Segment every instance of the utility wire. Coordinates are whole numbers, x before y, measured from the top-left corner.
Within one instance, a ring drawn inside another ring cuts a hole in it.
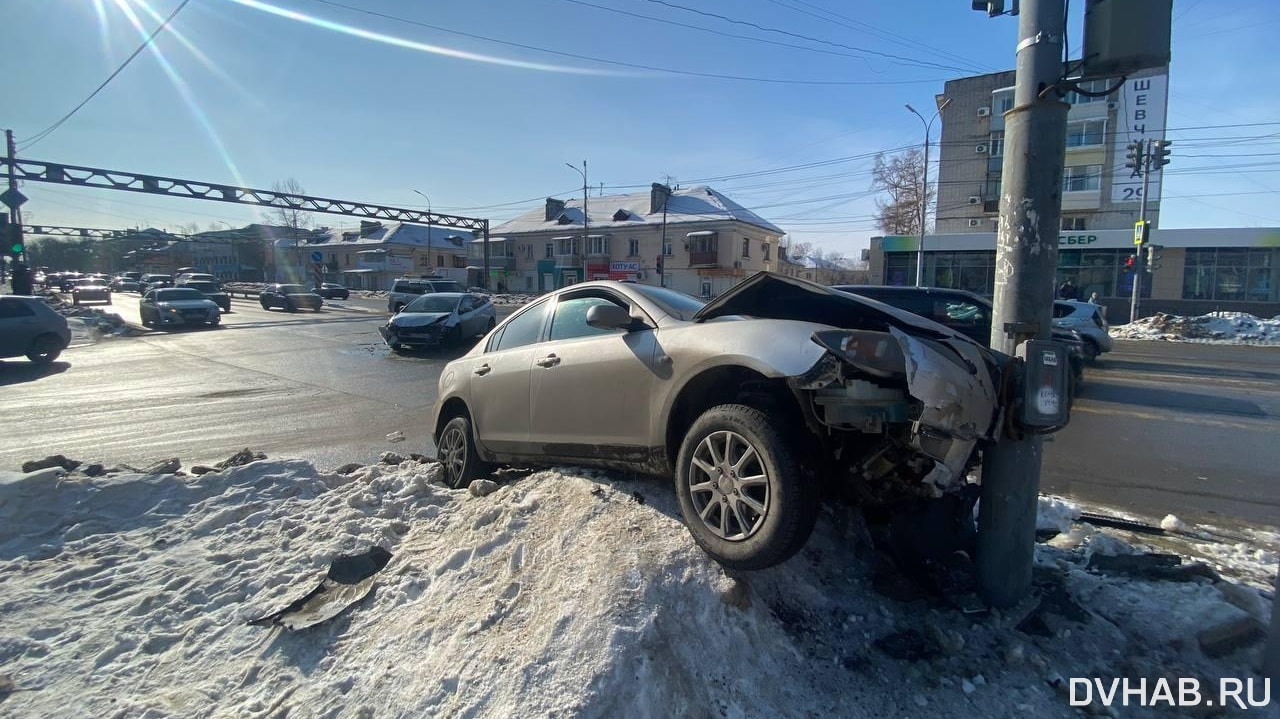
[[[865,54],[857,54],[778,41],[747,35],[726,32],[703,26],[633,12],[581,0],[560,0],[565,2],[606,11],[622,15],[651,21],[673,26],[705,32],[719,36],[817,53],[863,60],[867,59]],[[909,64],[915,66],[936,69],[936,66],[913,61]]]
[[[954,66],[915,60],[911,58],[830,41],[757,24],[753,22],[741,20],[715,13],[708,12],[668,2],[664,0],[645,0],[648,2],[724,21],[730,23],[754,28],[766,32],[774,33],[831,46],[860,52],[902,62],[944,70],[963,72],[969,72],[964,68]]]
[[[35,145],[60,127],[96,96],[101,91],[135,59],[171,22],[191,0],[182,0],[175,10],[154,30],[132,54],[94,90],[82,101],[69,112],[49,127],[32,137],[22,141],[24,151]]]
[[[990,69],[970,59],[880,28],[803,0],[793,0],[796,4],[812,8],[822,15],[792,6],[778,0],[766,0],[776,5],[851,29],[867,33],[875,37],[893,42],[910,44],[930,51],[937,56],[950,61],[959,62],[980,73],[989,73]]]
[[[914,80],[852,81],[826,80],[803,80],[779,78],[766,78],[695,71],[633,63],[566,52],[459,31],[407,18],[348,5],[330,0],[306,0],[313,2],[385,19],[488,42],[592,62],[668,74],[714,79],[788,85],[831,86],[890,85],[922,84],[942,82],[939,78]]]

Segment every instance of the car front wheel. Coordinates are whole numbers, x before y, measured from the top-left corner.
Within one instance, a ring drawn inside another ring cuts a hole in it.
[[[782,426],[760,411],[744,405],[731,404],[714,407],[703,413],[691,426],[679,451],[675,478],[676,492],[684,519],[696,543],[716,561],[732,569],[749,570],[762,569],[779,564],[800,551],[812,532],[819,507],[819,488],[813,475],[803,469]]]
[[[437,439],[438,458],[442,465],[445,481],[451,488],[460,489],[469,486],[470,482],[486,474],[489,468],[478,456],[470,419],[465,416],[458,416],[453,418],[445,425]]]

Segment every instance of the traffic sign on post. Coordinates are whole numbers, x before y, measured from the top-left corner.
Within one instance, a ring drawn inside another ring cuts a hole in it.
[[[0,194],[0,202],[13,209],[17,209],[29,199],[15,188],[11,187]]]
[[[312,251],[310,254],[310,258],[312,262],[318,264],[323,262],[323,253],[320,251]]]
[[[1147,242],[1149,234],[1149,223],[1145,221],[1139,220],[1134,224],[1134,244],[1140,246]]]

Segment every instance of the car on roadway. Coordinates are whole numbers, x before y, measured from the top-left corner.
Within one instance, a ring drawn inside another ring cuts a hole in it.
[[[84,274],[76,272],[67,272],[59,275],[58,280],[58,285],[57,289],[62,292],[70,292],[78,280],[85,278]]]
[[[173,286],[173,280],[171,276],[166,274],[156,274],[143,274],[139,280],[139,286],[138,290],[140,294],[144,294],[150,290]]]
[[[73,305],[77,306],[89,302],[103,302],[107,304],[112,304],[112,290],[105,279],[94,277],[77,279],[71,290]]]
[[[965,475],[977,464],[979,443],[995,441],[1002,425],[997,397],[1002,371],[999,357],[962,333],[898,308],[802,280],[762,271],[708,302],[662,287],[612,281],[588,281],[543,295],[502,322],[468,353],[442,368],[430,427],[448,483],[462,488],[494,464],[584,464],[673,477],[681,512],[695,541],[717,561],[733,569],[759,569],[780,563],[802,548],[813,528],[824,486],[834,481],[884,503],[972,493]],[[972,505],[956,501],[957,521],[972,521]]]
[[[966,335],[985,346],[989,346],[993,313],[993,305],[989,300],[969,291],[951,288],[871,285],[835,285],[834,289],[860,295],[925,317]],[[1066,344],[1071,368],[1071,392],[1073,397],[1078,384],[1083,381],[1083,370],[1086,358],[1082,337],[1068,328],[1052,327],[1051,338]]]
[[[467,293],[441,293],[423,294],[412,301],[391,318],[379,331],[390,348],[395,351],[414,346],[460,345],[465,339],[487,333],[496,326],[496,309],[486,296]]]
[[[1103,306],[1088,302],[1071,300],[1055,300],[1053,312],[1053,326],[1073,330],[1079,333],[1084,343],[1085,358],[1093,362],[1102,354],[1113,350],[1114,344],[1109,333],[1109,327]]]
[[[175,286],[180,286],[185,283],[191,281],[199,281],[210,282],[216,285],[222,284],[214,275],[206,273],[187,272],[176,275],[175,282]]]
[[[130,291],[135,292],[139,289],[138,279],[129,277],[125,275],[120,275],[113,278],[109,284],[113,291],[118,292]]]
[[[349,289],[341,284],[329,283],[323,283],[318,286],[313,287],[311,291],[325,299],[332,299],[347,300],[350,294]]]
[[[219,306],[195,289],[182,287],[167,287],[149,290],[142,297],[139,304],[140,320],[144,327],[195,324],[205,324],[217,327],[221,321],[221,312]]]
[[[177,286],[196,290],[219,306],[223,313],[231,313],[230,295],[222,290],[221,285],[214,281],[188,279],[179,281]]]
[[[0,358],[26,356],[32,363],[45,364],[53,362],[70,343],[71,335],[66,318],[55,311],[39,297],[14,295],[0,295]]]
[[[323,303],[323,298],[298,284],[270,284],[263,289],[259,296],[260,305],[265,310],[277,307],[290,312],[294,312],[301,308],[306,308],[319,312]]]
[[[420,278],[399,278],[394,280],[388,296],[388,311],[395,314],[420,295],[441,292],[460,293],[464,290],[458,282],[440,277],[422,277]]]

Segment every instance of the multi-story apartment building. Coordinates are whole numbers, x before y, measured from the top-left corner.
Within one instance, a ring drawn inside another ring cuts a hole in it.
[[[1062,202],[1062,229],[1076,231],[1131,228],[1139,218],[1142,178],[1125,166],[1127,145],[1131,140],[1163,139],[1167,93],[1167,68],[1131,75],[1116,92],[1103,96],[1092,96],[1112,88],[1118,80],[1100,79],[1081,83],[1082,92],[1068,92],[1065,98],[1069,106]],[[995,231],[998,217],[1004,149],[1005,113],[1013,107],[1014,71],[1007,71],[947,81],[939,101],[950,100],[941,113],[942,129],[934,231],[939,234]],[[1152,175],[1147,217],[1158,226],[1160,173]]]
[[[547,199],[545,204],[493,229],[490,247],[491,273],[500,262],[508,290],[542,292],[590,279],[619,279],[666,286],[697,296],[714,297],[758,271],[777,271],[778,242],[785,232],[712,188],[701,186],[673,190],[655,182],[649,192],[588,198],[585,227],[582,201]],[[501,254],[495,254],[494,245],[502,247]]]

